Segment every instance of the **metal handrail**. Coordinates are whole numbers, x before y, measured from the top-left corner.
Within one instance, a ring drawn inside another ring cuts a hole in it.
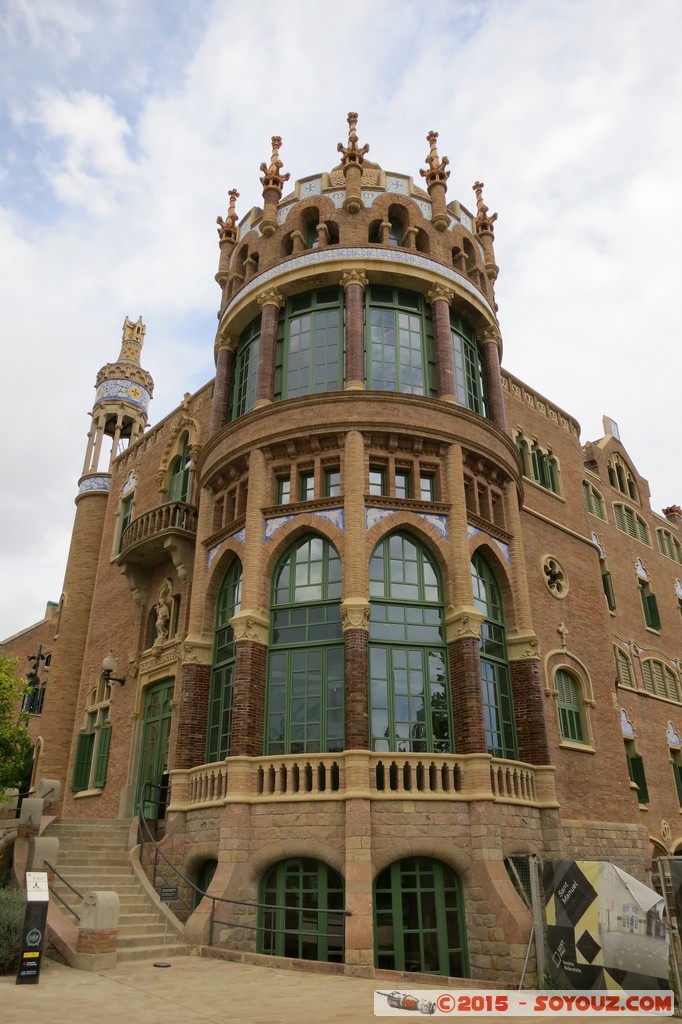
[[[43,863],[64,885],[80,899],[83,899],[83,895],[73,886],[68,881],[50,862],[44,859]],[[50,893],[75,917],[77,921],[80,921],[80,917],[72,907],[55,891],[53,887],[50,887]]]
[[[140,832],[140,840],[143,851],[145,847],[144,832],[155,849],[152,884],[156,888],[156,875],[159,855],[179,878],[202,898],[208,898],[211,902],[211,909],[209,929],[209,945],[213,945],[213,934],[214,924],[224,925],[255,931],[263,931],[262,927],[215,919],[216,904],[224,904],[251,907],[268,911],[288,911],[295,909],[290,906],[232,899],[209,895],[188,878],[174,865],[160,848],[149,827],[144,811],[145,804],[155,802],[147,797],[152,790],[160,790],[168,788],[148,781],[143,788],[138,817]],[[352,912],[347,909],[312,908],[305,908],[306,913],[323,914],[346,917],[352,916]],[[333,933],[315,931],[305,932],[313,937],[329,936]],[[271,943],[274,931],[274,916],[270,927]],[[180,896],[181,901],[188,906],[190,901]]]

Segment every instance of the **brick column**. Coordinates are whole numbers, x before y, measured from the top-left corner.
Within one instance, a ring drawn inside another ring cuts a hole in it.
[[[211,664],[195,662],[185,662],[181,669],[181,684],[178,694],[175,698],[175,715],[177,719],[177,727],[172,762],[169,756],[169,763],[175,769],[189,768],[205,763],[206,741],[211,670]],[[204,649],[203,654],[211,654]]]
[[[481,352],[482,368],[487,409],[489,417],[502,431],[507,432],[506,415],[501,381],[500,364],[501,339],[498,329],[491,327],[484,330],[478,337],[478,341]]]
[[[369,679],[368,642],[370,609],[369,592],[368,559],[366,551],[364,443],[361,432],[353,430],[346,435],[344,463],[344,530],[345,536],[342,614],[345,654],[345,749],[369,749]]]
[[[245,522],[242,598],[240,611],[230,620],[235,634],[236,659],[233,696],[231,755],[261,756],[264,748],[264,719],[267,651],[269,640],[269,615],[264,607],[269,593],[269,581],[263,578],[263,555],[264,520],[261,509],[264,504],[267,486],[267,468],[262,450],[252,449],[249,460],[249,484]]]
[[[505,517],[512,540],[510,544],[510,561],[514,599],[514,626],[507,631],[507,650],[510,670],[520,760],[535,764],[551,764],[545,716],[538,640],[533,628],[530,598],[521,530],[518,492],[514,481],[509,481],[504,492]]]
[[[368,280],[365,274],[359,271],[348,271],[341,276],[341,284],[344,289],[345,323],[345,365],[344,386],[346,390],[360,390],[365,388],[364,345],[364,290],[367,286]]]
[[[463,455],[461,446],[453,443],[446,453],[444,461],[444,496],[451,506],[449,521],[450,572],[448,583],[446,622],[451,691],[456,747],[457,751],[463,753],[485,752],[486,748],[481,686],[480,655],[480,638],[483,615],[474,605],[473,598],[463,468]]]
[[[427,297],[431,307],[435,349],[438,390],[438,397],[454,403],[456,399],[456,391],[454,357],[450,325],[449,309],[454,293],[450,289],[437,285],[430,289]]]
[[[284,299],[281,293],[276,289],[270,289],[259,296],[257,300],[261,308],[261,324],[258,378],[255,408],[271,403],[274,399],[274,385],[277,332],[280,307],[284,304]]]
[[[216,374],[214,387],[210,436],[214,435],[227,423],[234,366],[236,340],[228,338],[222,341],[217,351],[216,362]]]

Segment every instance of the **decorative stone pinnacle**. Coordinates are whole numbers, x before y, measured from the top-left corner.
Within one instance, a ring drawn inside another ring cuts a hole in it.
[[[476,234],[487,233],[494,237],[493,224],[497,218],[497,212],[489,216],[488,211],[489,209],[483,200],[482,191],[485,184],[477,180],[472,187],[476,195],[477,201],[477,215],[475,219]]]
[[[282,186],[290,177],[290,173],[282,174],[280,173],[283,163],[279,157],[279,150],[282,145],[282,138],[278,136],[271,137],[272,149],[272,153],[269,166],[261,162],[260,169],[264,176],[260,180],[264,188],[274,188],[281,192]]]
[[[367,143],[363,147],[359,148],[357,131],[358,114],[354,112],[348,112],[347,122],[349,126],[348,145],[344,146],[342,143],[338,143],[336,150],[342,154],[342,166],[353,163],[362,166],[364,158],[370,147]]]
[[[140,315],[137,322],[133,322],[126,316],[123,326],[122,333],[122,344],[119,356],[119,360],[131,361],[139,364],[142,345],[143,345],[146,328]]]
[[[450,171],[444,170],[450,161],[446,155],[440,160],[437,150],[436,144],[438,137],[438,132],[433,131],[429,131],[426,137],[430,147],[430,151],[426,158],[428,169],[420,169],[420,175],[426,179],[428,186],[437,182],[445,184],[450,175]]]
[[[239,193],[236,189],[232,189],[228,192],[229,200],[229,208],[226,220],[219,216],[217,218],[219,241],[221,245],[228,243],[236,244],[237,238],[237,226],[236,199],[239,198]]]

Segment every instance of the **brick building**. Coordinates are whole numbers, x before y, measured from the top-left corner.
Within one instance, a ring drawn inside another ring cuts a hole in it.
[[[213,894],[265,905],[243,907],[221,939],[234,948],[346,964],[349,971],[383,968],[505,980],[519,976],[529,924],[507,868],[511,857],[610,857],[635,874],[682,844],[682,622],[682,511],[650,509],[648,488],[607,418],[604,437],[583,447],[575,418],[500,368],[502,342],[496,318],[494,224],[477,181],[472,211],[446,198],[448,171],[431,132],[422,185],[369,161],[352,114],[339,166],[297,181],[285,196],[279,138],[262,170],[263,206],[238,219],[234,189],[226,219],[219,218],[219,325],[215,341],[216,377],[159,423],[146,425],[153,380],[140,365],[145,326],[126,319],[119,359],[100,370],[45,698],[32,726],[38,744],[35,777],[63,781],[62,816],[83,819],[132,818],[146,784],[171,773],[165,851],[191,877],[205,880]],[[202,939],[207,919],[200,906],[187,925],[188,937]]]

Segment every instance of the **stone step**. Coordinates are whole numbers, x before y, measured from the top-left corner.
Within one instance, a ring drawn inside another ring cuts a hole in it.
[[[165,961],[189,955],[189,950],[186,946],[180,945],[173,945],[167,944],[164,951],[164,945],[132,948],[118,951],[117,960],[118,964],[140,960]]]
[[[159,924],[159,918],[155,915],[150,915],[151,920],[148,921],[144,920],[136,921],[135,917],[130,921],[123,921],[123,916],[119,917],[119,940],[121,936],[128,937],[158,935],[160,930],[163,931],[163,926]],[[147,915],[139,915],[142,917]]]

